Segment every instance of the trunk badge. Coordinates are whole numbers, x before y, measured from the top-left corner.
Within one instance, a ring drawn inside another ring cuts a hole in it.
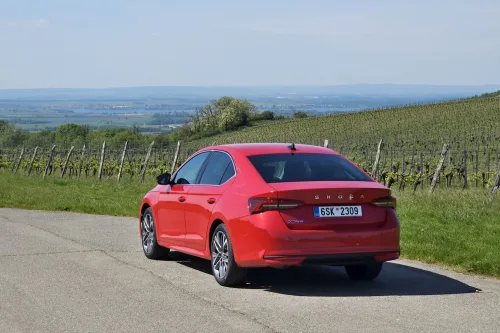
[[[320,197],[319,195],[315,195],[315,199],[317,200],[321,198]]]

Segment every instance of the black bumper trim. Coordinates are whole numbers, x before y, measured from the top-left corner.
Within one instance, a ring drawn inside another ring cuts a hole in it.
[[[338,254],[316,255],[292,255],[270,256],[264,256],[263,259],[288,259],[306,257],[302,264],[312,264],[335,265],[340,265],[338,266],[357,264],[363,264],[372,263],[376,262],[375,255],[382,254],[390,253],[394,253],[394,250],[389,252],[363,253]]]

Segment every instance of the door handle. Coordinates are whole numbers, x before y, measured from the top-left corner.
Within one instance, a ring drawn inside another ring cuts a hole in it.
[[[207,199],[207,201],[210,205],[211,204],[215,203],[216,199],[214,198],[211,198]]]
[[[185,196],[181,196],[177,199],[181,202],[182,202],[186,201],[186,197]]]

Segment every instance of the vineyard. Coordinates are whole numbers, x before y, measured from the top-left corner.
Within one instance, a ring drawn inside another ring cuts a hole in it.
[[[42,148],[29,149],[25,148],[15,149],[2,149],[0,155],[0,169],[17,173],[39,177],[82,178],[99,180],[110,179],[125,181],[132,179],[146,180],[165,172],[171,172],[174,161],[177,166],[195,152],[195,148],[155,147],[153,142],[147,149],[138,148],[117,150],[107,149],[104,145],[98,149],[63,150]],[[441,157],[442,147],[438,146],[422,151],[404,149],[387,146],[382,142],[379,154],[376,141],[373,150],[360,150],[340,148],[339,151],[369,173],[374,175],[377,180],[392,188],[418,190],[422,190],[430,186]],[[482,146],[475,150],[447,150],[444,156],[442,167],[437,175],[436,182],[438,188],[459,188],[478,187],[489,189],[494,185],[500,162],[500,150]],[[324,140],[323,145],[329,145],[328,140]]]
[[[104,142],[102,146],[90,147],[32,147],[0,148],[0,170],[9,171],[39,177],[84,178],[100,180],[104,178],[120,180],[135,179],[145,180],[164,172],[171,172],[173,165],[177,166],[198,149],[209,145],[244,142],[291,142],[318,145],[327,145],[343,154],[387,186],[401,190],[423,190],[429,187],[435,174],[437,188],[466,188],[473,187],[489,189],[495,185],[500,159],[500,101],[497,97],[475,98],[449,102],[368,111],[321,117],[260,122],[240,130],[202,139],[179,143],[178,145],[160,146],[153,143],[146,147],[108,146]],[[441,168],[436,172],[444,144],[450,146],[443,156]],[[383,140],[378,155],[379,141]]]

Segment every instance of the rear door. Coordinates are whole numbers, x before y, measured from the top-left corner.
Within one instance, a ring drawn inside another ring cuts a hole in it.
[[[250,156],[249,158],[268,184],[276,190],[278,199],[299,201],[300,205],[285,209],[280,208],[280,214],[284,221],[290,229],[354,229],[361,230],[374,227],[385,222],[387,208],[374,205],[372,201],[390,196],[390,190],[375,181],[352,163],[339,154],[311,154],[305,153],[295,154],[285,153]],[[274,167],[273,173],[268,169]]]
[[[197,182],[197,185],[193,186],[189,193],[189,201],[185,206],[186,234],[186,243],[195,250],[204,251],[207,244],[206,236],[213,209],[217,201],[230,184],[232,178],[235,174],[235,169],[231,158],[228,153],[220,151],[214,151],[209,158]]]

